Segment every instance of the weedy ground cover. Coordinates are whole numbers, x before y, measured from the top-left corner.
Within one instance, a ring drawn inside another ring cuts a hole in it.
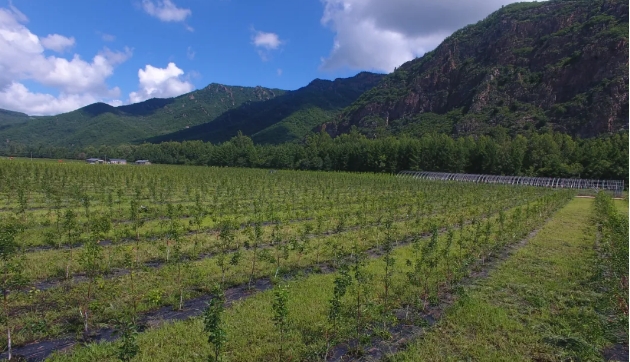
[[[592,199],[575,199],[557,213],[545,227],[521,249],[491,273],[490,277],[467,289],[442,320],[421,339],[411,344],[407,350],[391,357],[390,361],[445,361],[464,360],[487,361],[527,361],[534,360],[557,361],[576,360],[591,361],[604,360],[603,350],[615,343],[627,343],[627,308],[611,313],[609,299],[612,294],[610,288],[615,282],[599,273],[600,265],[614,267],[614,261],[602,261],[595,246],[597,228],[592,218],[594,203]],[[603,194],[597,197],[606,209],[612,210],[612,201],[605,202]],[[627,281],[627,225],[626,221],[625,249],[626,253],[625,276]],[[625,335],[619,332],[619,321],[626,329]],[[600,212],[600,220],[609,214]]]

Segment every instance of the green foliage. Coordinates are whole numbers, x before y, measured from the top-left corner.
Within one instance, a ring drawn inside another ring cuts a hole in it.
[[[139,351],[139,347],[137,343],[137,336],[138,334],[136,325],[130,321],[122,322],[119,328],[122,331],[121,336],[120,346],[118,350],[118,358],[120,361],[127,362],[131,361],[137,354]]]
[[[254,146],[246,135],[239,142],[241,149],[230,143],[217,146],[202,142],[166,143],[158,145],[147,144],[134,147],[132,151],[140,157],[150,158],[156,163],[194,164],[198,165],[263,168],[395,173],[401,170],[418,170],[486,174],[539,176],[544,177],[564,177],[600,179],[627,179],[628,133],[623,132],[592,139],[573,138],[565,134],[545,130],[545,117],[540,115],[541,130],[527,135],[512,135],[510,130],[498,126],[487,135],[474,137],[470,136],[454,138],[445,134],[423,134],[419,139],[405,136],[380,139],[369,139],[355,132],[332,139],[326,132],[308,137],[304,145],[290,144],[274,146]],[[144,223],[145,215],[149,212],[133,197],[129,202],[131,225],[137,233]],[[517,112],[500,111],[518,116],[525,105],[519,103]],[[555,112],[563,112],[559,106]]]
[[[333,297],[330,299],[329,304],[328,320],[333,326],[334,333],[338,333],[338,325],[342,315],[342,299],[345,295],[348,287],[352,284],[352,278],[348,264],[342,262],[338,269],[338,273],[335,278],[334,281]]]
[[[279,348],[279,361],[284,361],[284,346],[289,322],[288,315],[288,302],[289,300],[288,285],[280,285],[274,288],[274,297],[272,306],[273,314],[272,320],[280,335]]]
[[[204,323],[204,330],[208,335],[208,342],[214,347],[214,361],[218,362],[218,361],[222,360],[222,349],[227,340],[227,335],[222,321],[225,301],[225,295],[221,286],[216,284],[212,292],[212,297],[209,302],[207,307],[204,311],[203,319]]]
[[[10,218],[4,220],[0,220],[0,258],[4,261],[8,261],[12,259],[16,254],[19,250],[19,244],[16,240],[16,236],[23,230],[23,227],[18,220]]]
[[[11,111],[3,109],[0,109],[0,130],[10,125],[27,122],[29,120],[29,116],[23,113]]]

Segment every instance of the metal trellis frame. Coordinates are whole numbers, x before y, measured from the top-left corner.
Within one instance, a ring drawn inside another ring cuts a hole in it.
[[[592,190],[596,191],[603,190],[612,192],[616,198],[621,196],[625,186],[623,180],[599,180],[564,178],[532,177],[520,176],[507,176],[491,175],[469,174],[437,172],[417,171],[401,171],[397,176],[404,177],[409,177],[417,179],[444,181],[469,182],[480,183],[491,183],[544,187],[557,188],[568,188],[582,190]]]

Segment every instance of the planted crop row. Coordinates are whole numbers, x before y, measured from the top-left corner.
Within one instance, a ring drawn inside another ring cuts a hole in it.
[[[170,324],[142,333],[136,338],[114,343],[102,343],[55,356],[52,361],[83,361],[90,357],[105,361],[115,361],[126,347],[135,345],[139,360],[166,361],[175,357],[186,360],[222,357],[229,361],[273,360],[326,360],[344,344],[354,340],[356,349],[347,349],[351,357],[358,358],[362,350],[376,339],[388,339],[389,329],[402,321],[422,324],[422,312],[427,305],[438,302],[473,268],[482,265],[485,259],[524,237],[542,224],[551,213],[566,203],[571,193],[549,195],[526,207],[520,207],[485,220],[478,220],[457,230],[448,231],[440,237],[435,229],[428,241],[413,233],[399,233],[399,226],[387,223],[381,226],[381,257],[371,260],[370,245],[362,235],[338,251],[333,260],[338,272],[333,274],[312,275],[293,280],[286,285],[281,279],[274,290],[255,295],[227,309],[219,308],[217,303],[211,303],[202,318]],[[411,237],[411,245],[402,245],[403,235]],[[216,334],[226,338],[217,339]]]
[[[518,195],[508,195],[504,198],[496,198],[480,197],[474,206],[468,206],[462,197],[445,208],[437,208],[430,214],[424,214],[422,204],[417,207],[399,207],[397,211],[392,204],[389,212],[358,209],[356,213],[348,215],[341,215],[337,218],[327,218],[319,215],[313,220],[297,221],[286,224],[279,222],[265,225],[259,221],[250,221],[243,227],[236,229],[233,219],[225,219],[217,223],[220,226],[209,230],[200,228],[192,231],[175,218],[169,219],[162,223],[156,237],[151,239],[143,238],[136,240],[127,237],[125,241],[134,241],[134,248],[138,248],[137,263],[150,264],[169,262],[171,253],[176,243],[181,257],[190,260],[198,259],[218,252],[220,227],[226,220],[230,220],[230,225],[234,230],[234,247],[247,246],[253,225],[258,224],[263,235],[271,235],[272,231],[280,225],[280,231],[286,241],[306,237],[318,237],[335,232],[350,232],[357,228],[378,225],[385,219],[400,221],[437,215],[443,217],[455,215],[478,216],[483,212],[487,214],[497,212],[501,208],[512,207],[524,202],[528,192],[523,192]],[[25,254],[25,263],[33,265],[24,275],[31,280],[37,280],[53,278],[66,278],[75,273],[85,272],[76,256],[83,252],[83,247],[76,250],[49,250]],[[106,274],[114,268],[124,267],[124,262],[122,250],[125,239],[117,238],[115,243],[102,247],[103,262],[100,266],[101,273]],[[263,240],[262,245],[267,244],[272,240]],[[125,231],[118,228],[117,232]]]
[[[138,269],[136,264],[137,250],[130,246],[121,249],[121,260],[135,272],[110,280],[104,279],[99,267],[104,260],[93,257],[89,259],[87,253],[77,258],[85,268],[91,268],[87,276],[88,282],[64,285],[47,291],[11,294],[16,334],[16,339],[19,343],[72,331],[78,332],[85,327],[81,322],[79,311],[89,295],[90,325],[97,325],[128,314],[130,309],[138,312],[153,309],[168,304],[177,308],[185,300],[208,292],[213,282],[240,283],[267,275],[278,276],[295,269],[300,269],[334,258],[339,249],[350,244],[357,238],[357,234],[367,234],[366,243],[377,247],[382,244],[381,226],[366,226],[355,231],[314,238],[295,238],[288,240],[278,226],[271,232],[269,247],[263,248],[263,232],[254,228],[249,230],[249,249],[241,248],[234,252],[234,229],[221,230],[218,243],[219,249],[214,257],[189,263],[182,259],[176,245],[173,246],[173,259],[160,269]],[[402,236],[427,231],[434,225],[444,227],[469,220],[469,216],[453,209],[453,212],[425,218],[421,216],[403,221],[384,220],[397,227]],[[134,291],[133,302],[129,296],[130,291]],[[92,264],[87,264],[85,260],[92,260]],[[544,193],[533,198],[540,198]],[[478,217],[474,212],[472,218]]]
[[[289,273],[316,269],[327,262],[338,268],[335,261],[359,239],[372,256],[386,245],[385,241],[394,234],[400,241],[441,228],[462,226],[500,214],[504,210],[519,206],[531,208],[558,193],[552,190],[510,186],[423,182],[382,175],[225,169],[198,167],[125,167],[0,161],[0,238],[4,247],[1,280],[7,346],[73,334],[89,339],[92,332],[117,320],[157,310],[167,305],[179,310],[186,301],[208,294],[217,282],[224,287],[251,283],[262,278],[281,278]]]

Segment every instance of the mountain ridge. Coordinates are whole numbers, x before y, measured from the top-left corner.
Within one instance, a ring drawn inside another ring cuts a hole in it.
[[[115,107],[105,103],[99,102],[85,106],[73,111],[53,116],[29,117],[28,121],[11,124],[0,130],[0,138],[20,143],[75,147],[91,145],[113,145],[125,143],[138,143],[150,137],[173,132],[214,119],[226,111],[248,102],[255,102],[268,100],[287,91],[273,88],[230,86],[212,83],[205,87],[173,98],[153,98],[137,103]]]
[[[376,85],[385,75],[367,72],[361,72],[352,77],[329,80],[315,79],[306,86],[266,101],[248,104],[228,111],[218,117],[212,121],[173,133],[148,139],[152,143],[171,141],[202,140],[217,143],[225,142],[237,135],[239,131],[246,135],[251,136],[256,143],[270,143],[275,144],[301,140],[305,136],[324,119],[333,117],[337,112],[357,99],[362,93]]]
[[[628,4],[620,0],[551,0],[544,2],[515,3],[503,7],[476,24],[468,25],[449,36],[434,50],[403,64],[387,75],[361,72],[353,77],[328,80],[316,78],[300,89],[292,91],[260,87],[231,86],[214,83],[181,96],[165,99],[154,98],[139,103],[114,107],[104,103],[97,103],[57,116],[35,117],[12,111],[0,112],[0,138],[29,145],[79,146],[172,141],[199,140],[221,143],[241,132],[260,145],[299,141],[312,132],[324,131],[334,137],[348,133],[354,128],[372,138],[400,135],[419,137],[428,133],[444,133],[454,137],[497,133],[511,136],[551,130],[586,138],[628,129]]]
[[[534,131],[547,127],[575,136],[591,137],[628,128],[628,4],[618,0],[574,1],[551,1],[536,3],[517,3],[505,6],[478,23],[464,27],[447,38],[434,50],[403,64],[381,82],[340,113],[335,120],[322,124],[316,131],[325,130],[333,137],[347,132],[356,126],[362,133],[375,137],[404,133],[416,136],[437,130],[456,136],[487,133],[496,127],[505,128],[513,134]]]

